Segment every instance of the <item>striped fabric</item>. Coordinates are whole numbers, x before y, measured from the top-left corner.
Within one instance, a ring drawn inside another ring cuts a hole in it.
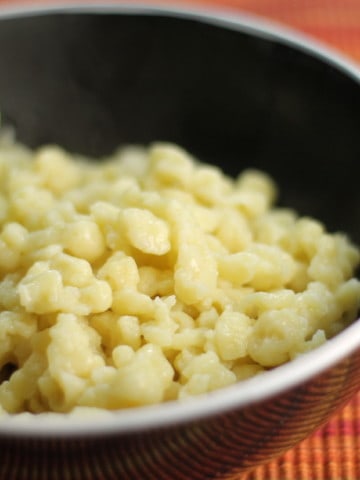
[[[231,480],[360,480],[360,393],[326,425],[296,447],[288,452],[280,458],[267,465],[260,467],[245,477],[238,477]]]

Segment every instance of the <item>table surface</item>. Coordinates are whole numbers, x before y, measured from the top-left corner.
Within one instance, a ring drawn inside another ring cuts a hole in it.
[[[324,426],[295,448],[287,452],[283,456],[243,477],[231,480],[360,480],[360,393],[359,393]],[[256,14],[292,27],[322,41],[343,53],[360,64],[360,0],[201,0],[187,1],[181,0],[155,1],[151,3],[166,5],[202,5],[236,11],[240,10]],[[46,4],[51,0],[24,0],[20,2],[9,0],[0,0],[0,6],[19,4]],[[62,4],[73,2],[68,0],[57,1]]]

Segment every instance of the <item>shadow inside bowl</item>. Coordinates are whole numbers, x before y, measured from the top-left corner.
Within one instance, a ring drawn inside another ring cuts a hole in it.
[[[161,140],[178,143],[196,155],[203,161],[216,164],[232,175],[249,166],[267,170],[279,182],[281,194],[281,203],[295,208],[302,214],[314,216],[324,221],[330,230],[342,230],[350,234],[356,242],[360,242],[360,191],[356,167],[360,154],[358,131],[360,123],[360,89],[358,83],[330,63],[273,36],[263,37],[243,28],[215,26],[194,15],[183,18],[165,12],[155,15],[126,13],[126,9],[121,14],[59,13],[0,19],[0,104],[3,117],[14,126],[20,140],[32,146],[55,142],[71,150],[95,156],[109,153],[121,143],[146,143]]]

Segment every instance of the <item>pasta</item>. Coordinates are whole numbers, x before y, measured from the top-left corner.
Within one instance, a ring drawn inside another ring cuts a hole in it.
[[[360,258],[359,252],[343,234],[330,234],[320,222],[310,218],[300,218],[294,211],[275,207],[276,186],[267,174],[253,170],[243,171],[236,180],[229,178],[216,167],[201,163],[179,147],[171,144],[154,144],[148,148],[126,147],[100,162],[72,155],[57,146],[49,146],[33,151],[19,144],[3,141],[0,147],[0,411],[3,415],[24,412],[69,412],[78,407],[94,407],[112,410],[186,398],[224,387],[282,364],[321,344],[337,333],[355,318],[359,307],[360,283],[353,275]]]

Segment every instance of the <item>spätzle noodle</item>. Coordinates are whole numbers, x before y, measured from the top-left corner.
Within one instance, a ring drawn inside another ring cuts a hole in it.
[[[216,167],[200,163],[176,145],[155,144],[148,148],[127,147],[100,163],[73,156],[54,145],[32,151],[8,139],[0,147],[0,413],[76,412],[82,408],[118,409],[184,398],[224,387],[286,362],[320,345],[353,321],[359,308],[360,282],[353,276],[360,257],[359,252],[343,234],[329,234],[322,224],[312,218],[299,218],[295,211],[274,207],[277,186],[266,174],[258,171],[244,171],[235,179],[229,178]]]

